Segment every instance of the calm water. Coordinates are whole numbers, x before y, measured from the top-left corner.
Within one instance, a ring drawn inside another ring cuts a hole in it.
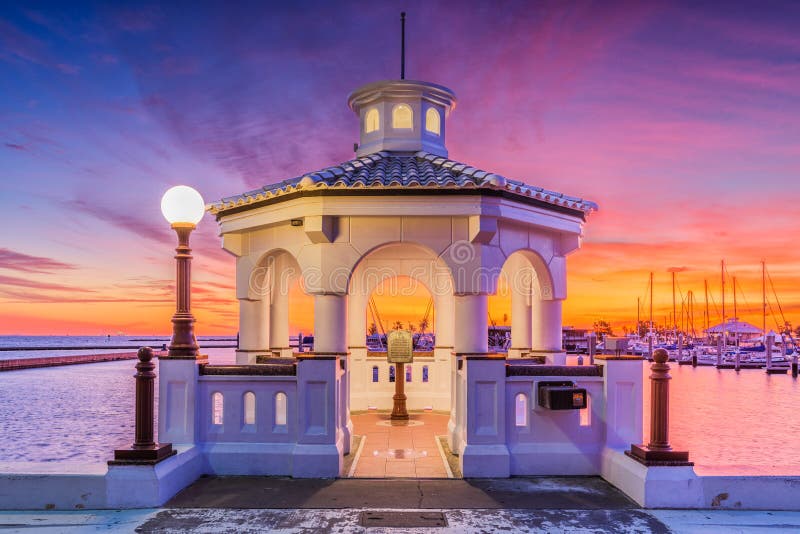
[[[673,366],[671,386],[671,440],[674,447],[688,448],[700,474],[800,474],[800,419],[793,404],[800,393],[800,384],[789,375],[768,376],[761,370],[722,371],[709,367]],[[0,373],[0,461],[108,461],[114,446],[129,446],[133,436],[133,361],[103,363],[17,371]],[[234,358],[232,349],[205,349],[213,363],[231,363]],[[649,406],[645,404],[645,435],[648,431]],[[645,380],[646,391],[649,395],[649,381]],[[646,365],[644,372],[645,379],[650,372]]]
[[[793,379],[790,375],[767,375],[764,370],[718,370],[712,367],[679,366],[672,363],[670,373],[673,378],[670,383],[670,440],[674,448],[688,449],[699,474],[787,474],[800,475],[800,416],[795,405],[800,395],[800,379]],[[645,436],[649,434],[649,363],[645,370]]]

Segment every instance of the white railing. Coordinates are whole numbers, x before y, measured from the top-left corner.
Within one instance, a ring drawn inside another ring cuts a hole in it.
[[[295,441],[297,430],[297,377],[277,376],[214,376],[200,376],[198,389],[199,403],[199,442],[208,442],[286,443]]]

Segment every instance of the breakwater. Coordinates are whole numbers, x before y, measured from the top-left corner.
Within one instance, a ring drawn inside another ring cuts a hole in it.
[[[134,350],[134,352],[127,352],[62,356],[18,359],[4,360],[0,360],[0,372],[27,369],[69,365],[104,362],[113,361],[135,359],[137,354]],[[165,354],[157,350],[156,355]]]

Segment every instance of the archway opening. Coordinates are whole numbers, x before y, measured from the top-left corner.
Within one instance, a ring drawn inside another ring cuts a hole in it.
[[[289,336],[289,344],[294,352],[304,352],[313,350],[314,308],[314,297],[306,293],[304,289],[304,281],[301,277],[297,277],[292,283],[289,289],[288,310]]]
[[[257,338],[255,349],[257,353],[256,362],[262,362],[277,357],[291,357],[294,352],[313,349],[314,299],[304,291],[304,285],[301,271],[296,259],[289,253],[283,250],[276,250],[261,258],[258,265],[252,272],[248,281],[250,290],[257,303],[246,310],[251,313],[246,317],[240,317],[240,333],[242,337]],[[242,332],[249,328],[255,335]]]
[[[384,274],[365,284],[368,289],[363,310],[366,328],[362,335],[366,341],[365,357],[351,359],[351,394],[357,390],[359,409],[352,409],[353,434],[360,441],[349,473],[355,477],[452,478],[448,460],[440,443],[446,435],[449,412],[442,409],[441,397],[447,394],[450,380],[449,362],[436,359],[436,298],[426,284],[411,276]],[[405,330],[411,333],[413,362],[400,364],[388,361],[387,335],[394,330]],[[394,403],[394,394],[402,376],[409,419],[405,421],[392,420],[390,416]]]
[[[489,351],[507,353],[509,358],[530,358],[542,363],[562,362],[561,347],[561,303],[557,298],[557,289],[550,267],[539,254],[527,249],[517,251],[509,255],[502,268],[494,294],[489,297]]]
[[[364,333],[367,350],[366,358],[369,377],[367,385],[367,409],[380,411],[391,410],[400,365],[388,361],[387,335],[394,330],[404,330],[411,333],[413,361],[402,365],[408,409],[414,411],[433,410],[433,396],[436,379],[450,379],[446,376],[438,377],[434,369],[434,348],[436,343],[434,298],[429,289],[421,282],[411,277],[402,275],[385,277],[377,283],[368,296],[365,313],[367,329]]]

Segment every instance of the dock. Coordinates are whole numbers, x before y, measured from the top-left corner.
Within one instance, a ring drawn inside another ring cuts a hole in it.
[[[82,364],[103,362],[136,359],[138,353],[134,352],[126,352],[99,354],[92,354],[33,358],[25,358],[5,360],[0,360],[0,372],[27,369],[68,365]],[[156,356],[164,354],[162,351],[156,351]]]

